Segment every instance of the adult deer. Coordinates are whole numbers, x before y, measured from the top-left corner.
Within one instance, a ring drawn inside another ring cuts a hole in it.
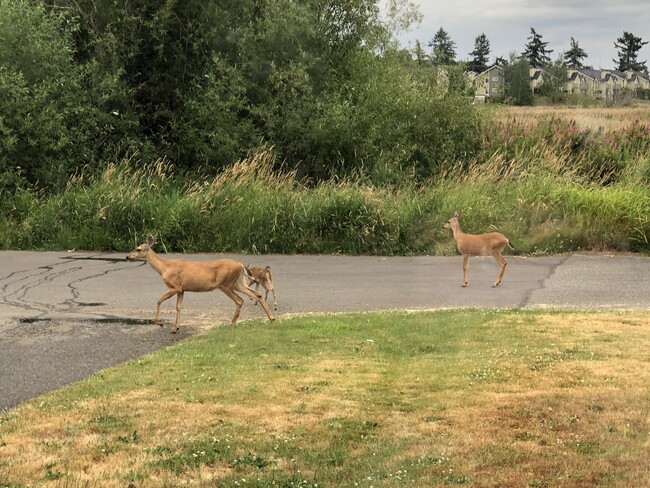
[[[175,329],[171,333],[178,333],[179,327],[181,306],[185,292],[206,292],[219,289],[236,303],[236,309],[230,324],[235,326],[244,300],[236,292],[244,293],[261,304],[270,320],[274,320],[270,310],[260,294],[250,288],[246,283],[246,273],[244,265],[231,259],[221,259],[202,262],[178,259],[163,259],[150,248],[156,241],[155,237],[149,236],[146,242],[138,246],[126,256],[126,260],[142,260],[150,264],[153,269],[161,276],[165,285],[169,289],[158,299],[155,322],[161,325],[160,318],[160,311],[161,303],[175,295],[177,296]]]
[[[456,241],[457,247],[463,258],[463,262],[464,282],[463,287],[467,286],[468,280],[467,273],[469,257],[472,256],[492,255],[499,265],[500,271],[492,287],[496,287],[501,283],[507,263],[501,254],[506,245],[514,251],[514,248],[507,237],[500,233],[496,232],[475,235],[462,232],[459,222],[459,219],[462,215],[460,211],[456,211],[453,216],[443,227],[452,230],[454,240]]]

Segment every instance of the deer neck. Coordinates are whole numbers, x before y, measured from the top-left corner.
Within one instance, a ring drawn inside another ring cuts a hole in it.
[[[455,240],[457,240],[463,236],[465,235],[460,226],[459,223],[455,222],[457,223],[452,224],[451,229],[452,227],[452,233]]]
[[[145,259],[150,265],[158,274],[162,275],[166,269],[168,264],[166,260],[162,258],[150,248],[146,255]]]

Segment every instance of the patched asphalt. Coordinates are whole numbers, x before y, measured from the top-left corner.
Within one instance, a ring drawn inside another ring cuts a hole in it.
[[[125,261],[124,254],[4,251],[0,253],[3,264],[0,273],[0,411],[6,410],[40,394],[87,377],[102,369],[176,343],[207,328],[228,324],[235,308],[233,302],[219,291],[185,294],[180,334],[170,334],[175,313],[175,297],[163,304],[163,328],[153,323],[156,299],[166,290],[161,279],[147,264]],[[413,310],[472,307],[509,308],[553,308],[597,310],[632,309],[650,310],[650,257],[631,255],[575,255],[540,257],[506,256],[508,264],[502,285],[493,289],[491,285],[499,269],[491,257],[470,258],[468,288],[462,288],[462,257],[375,257],[270,255],[266,256],[219,255],[163,256],[199,260],[227,257],[258,266],[271,266],[279,304],[276,314],[280,320],[269,326],[281,326],[281,319],[292,314],[406,309]],[[245,319],[265,318],[262,309],[246,299],[239,326],[245,326]]]

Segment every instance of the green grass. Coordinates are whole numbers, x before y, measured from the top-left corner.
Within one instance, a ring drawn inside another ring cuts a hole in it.
[[[465,172],[450,174],[423,186],[377,187],[350,180],[325,182],[313,188],[302,186],[293,175],[274,172],[274,157],[266,152],[244,161],[215,178],[200,183],[175,176],[173,168],[161,162],[135,170],[126,162],[111,166],[99,177],[77,177],[61,194],[45,196],[25,190],[16,195],[15,200],[3,203],[7,210],[0,219],[0,248],[61,250],[72,249],[130,250],[153,233],[166,251],[203,252],[294,253],[379,255],[450,254],[457,252],[450,234],[441,227],[456,210],[463,210],[463,231],[476,233],[498,230],[507,235],[521,254],[538,255],[582,250],[650,252],[650,186],[639,181],[604,185],[586,182],[569,174],[539,167],[531,168],[526,160],[508,161],[510,177],[501,178],[503,160],[496,157]]]
[[[563,111],[549,108],[536,115],[523,109],[488,112],[481,130],[482,150],[467,160],[437,161],[425,179],[402,167],[403,160],[385,166],[386,173],[402,168],[402,178],[373,176],[360,171],[316,183],[297,179],[297,171],[286,171],[270,149],[248,157],[216,175],[180,174],[168,161],[141,162],[131,159],[105,165],[105,170],[78,174],[59,192],[45,194],[34,187],[0,193],[0,249],[89,249],[127,251],[154,233],[167,252],[310,253],[376,255],[455,254],[452,236],[441,228],[455,210],[463,210],[463,229],[474,234],[498,229],[509,237],[520,253],[531,255],[564,253],[579,250],[650,252],[650,126],[645,111]]]
[[[614,312],[600,313],[470,310],[413,313],[404,312],[296,317],[275,322],[253,321],[234,327],[219,327],[172,347],[102,372],[76,384],[38,398],[5,414],[0,422],[0,486],[176,486],[190,482],[195,486],[362,486],[568,486],[639,487],[650,482],[646,459],[649,438],[648,349],[650,342],[650,315],[646,312]]]

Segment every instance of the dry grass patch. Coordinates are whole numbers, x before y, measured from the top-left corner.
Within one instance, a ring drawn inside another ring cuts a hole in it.
[[[650,485],[650,473],[646,460],[650,438],[650,348],[650,314],[641,312],[568,313],[474,310],[454,310],[437,312],[346,315],[286,319],[271,327],[259,320],[240,328],[217,328],[184,344],[106,371],[77,385],[46,395],[5,414],[0,421],[0,486],[99,486],[103,487],[216,486],[434,486],[503,487],[516,486],[621,487]]]
[[[584,130],[601,130],[605,132],[612,132],[627,129],[638,123],[650,125],[650,113],[647,103],[640,103],[636,106],[615,108],[584,108],[578,107],[556,106],[510,107],[505,107],[502,111],[498,112],[502,118],[507,119],[515,118],[534,126],[541,120],[553,117],[575,122],[578,127]]]

